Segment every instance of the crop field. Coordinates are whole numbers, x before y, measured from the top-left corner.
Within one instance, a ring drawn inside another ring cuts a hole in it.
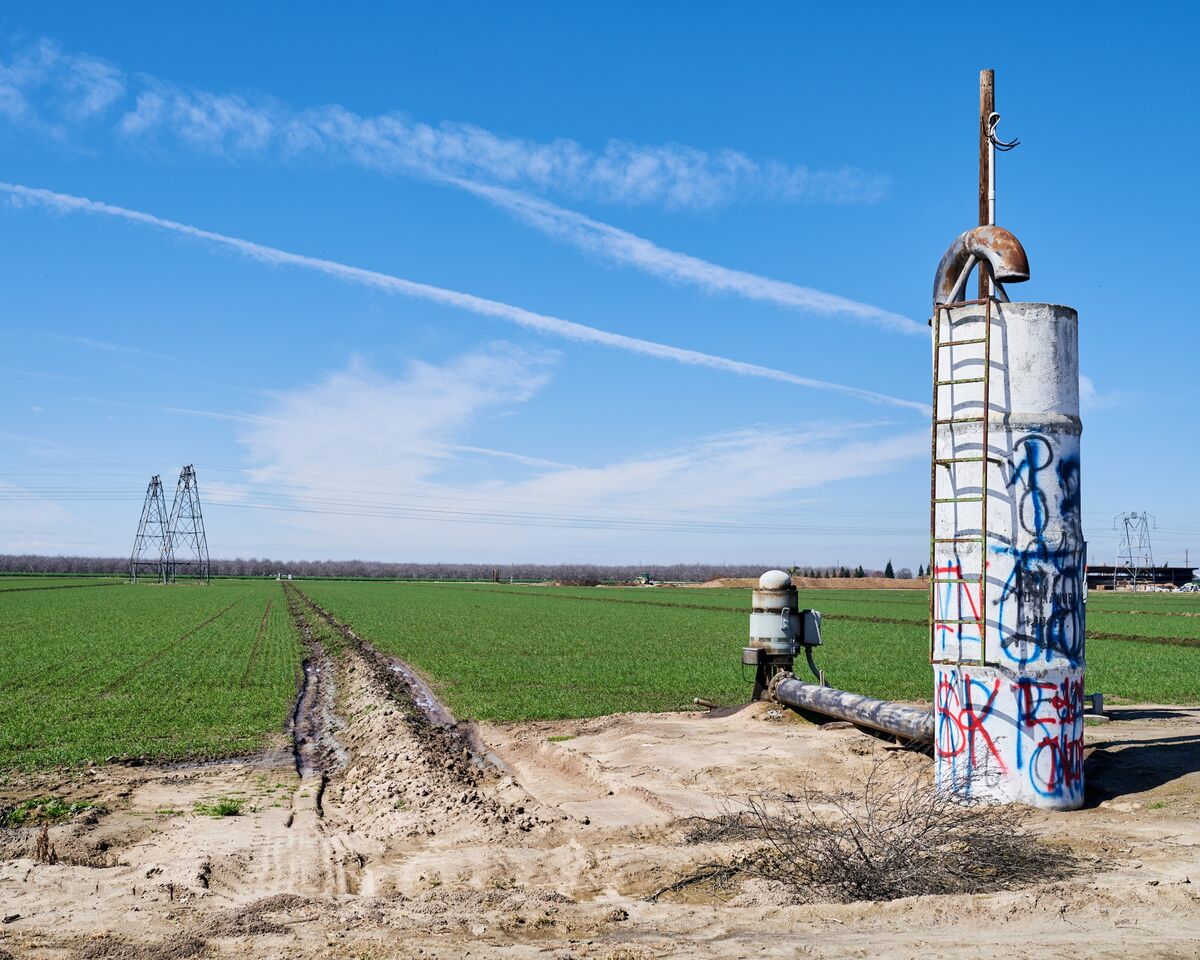
[[[260,749],[271,735],[282,733],[286,710],[294,697],[300,653],[280,587],[276,582],[216,582],[208,587],[184,584],[169,587],[96,580],[81,585],[58,579],[20,581],[13,577],[0,584],[0,705],[0,768],[29,768],[130,756],[158,759],[217,756]]]
[[[457,714],[478,719],[512,721],[525,719],[593,716],[616,712],[682,709],[698,695],[722,703],[742,702],[751,686],[739,663],[739,648],[747,630],[748,589],[557,588],[515,585],[328,582],[301,583],[303,591],[380,648],[405,659],[424,672]],[[1200,703],[1200,597],[1093,593],[1089,603],[1088,689],[1102,691],[1111,701]],[[865,694],[892,699],[928,700],[931,683],[927,649],[927,595],[921,591],[801,590],[801,605],[822,610],[824,645],[816,655],[831,684]]]
[[[0,704],[0,768],[49,766],[128,756],[165,759],[253,752],[282,730],[296,691],[301,653],[280,585],[273,581],[216,581],[208,587],[183,584],[167,587],[93,578],[13,577],[0,580]],[[555,588],[516,584],[302,581],[295,585],[381,650],[405,659],[423,673],[455,713],[464,718],[505,721],[586,717],[619,712],[685,709],[698,696],[729,704],[745,701],[751,684],[737,657],[747,626],[748,589]],[[1115,702],[1200,703],[1200,596],[1093,594],[1089,603],[1088,690],[1100,690]],[[824,644],[816,657],[832,684],[876,697],[928,700],[930,679],[926,650],[927,599],[921,591],[803,590],[801,603],[822,610]]]

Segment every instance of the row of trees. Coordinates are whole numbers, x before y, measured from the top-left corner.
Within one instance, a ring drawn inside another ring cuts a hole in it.
[[[629,581],[641,578],[658,581],[701,582],[720,577],[740,578],[757,577],[772,565],[716,564],[625,565],[552,564],[514,564],[499,566],[487,564],[409,563],[353,560],[286,561],[263,558],[211,560],[211,573],[215,576],[270,576],[371,578],[390,579],[559,580],[579,583],[613,581]],[[127,575],[129,562],[127,558],[102,558],[74,556],[0,555],[0,573]],[[843,567],[803,567],[794,565],[786,569],[793,575],[813,578],[882,576],[912,579],[912,571],[904,567],[894,574],[890,561],[883,571]]]
[[[844,566],[815,568],[803,568],[795,566],[788,568],[792,576],[802,576],[826,578],[863,578],[870,577],[894,579],[914,579],[914,574],[910,568],[903,567],[895,571],[890,559],[883,570],[873,569],[867,569],[860,565],[854,568]],[[919,566],[917,577],[923,576],[923,568]]]

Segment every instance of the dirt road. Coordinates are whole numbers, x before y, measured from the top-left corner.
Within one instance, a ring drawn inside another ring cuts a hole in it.
[[[248,760],[178,768],[104,766],[71,773],[10,779],[0,787],[0,806],[47,793],[94,805],[48,830],[50,856],[33,828],[0,830],[0,956],[170,958],[203,957],[504,957],[519,958],[952,957],[1193,958],[1200,954],[1200,708],[1118,708],[1111,723],[1087,727],[1089,808],[1073,814],[1034,814],[1033,829],[1047,839],[1067,843],[1092,866],[1072,879],[973,897],[916,897],[884,903],[793,904],[778,890],[752,883],[719,899],[700,892],[649,902],[646,896],[698,862],[723,852],[682,843],[683,817],[714,813],[736,798],[761,790],[849,786],[880,755],[891,765],[929,762],[850,729],[815,728],[763,704],[707,714],[622,715],[593,720],[469,729],[445,726],[412,704],[426,695],[398,665],[350,637],[337,657],[311,646],[305,693],[296,714],[299,754],[285,748]],[[209,816],[222,798],[241,805],[237,816]]]

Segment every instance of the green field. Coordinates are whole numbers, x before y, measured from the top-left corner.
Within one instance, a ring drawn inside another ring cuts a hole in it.
[[[260,749],[270,734],[281,732],[298,676],[299,651],[280,585],[272,582],[216,582],[209,586],[186,584],[170,586],[95,583],[85,587],[0,592],[0,710],[0,767],[39,767],[126,756],[143,756],[158,759],[213,756]]]
[[[251,753],[283,730],[295,692],[301,654],[280,585],[273,581],[219,580],[208,586],[137,584],[91,578],[11,578],[0,582],[0,768],[32,768],[132,756],[165,759]],[[579,717],[617,712],[686,709],[696,695],[729,704],[745,701],[752,680],[739,664],[750,598],[748,589],[554,588],[514,585],[313,580],[294,584],[381,650],[399,655],[422,671],[459,717],[490,720]],[[1088,604],[1088,690],[1102,690],[1111,701],[1200,703],[1200,596],[1093,594]],[[801,604],[822,610],[824,641],[817,658],[832,684],[873,696],[914,700],[929,699],[925,592],[801,590]]]
[[[342,583],[326,581],[300,584],[307,594],[382,649],[402,657],[425,672],[457,715],[492,720],[594,716],[618,711],[682,709],[697,695],[726,704],[744,701],[752,679],[740,667],[740,647],[748,629],[749,589],[556,588],[478,584]],[[817,657],[831,684],[876,697],[917,700],[931,698],[927,632],[928,600],[925,591],[801,590],[801,605],[822,610],[824,644]],[[1200,596],[1096,595],[1089,600],[1089,630],[1102,634],[1088,644],[1088,689],[1129,701],[1192,703],[1200,701],[1200,646],[1182,646],[1160,641],[1195,639],[1200,619],[1173,614],[1200,611]],[[1113,633],[1140,639],[1112,639]]]

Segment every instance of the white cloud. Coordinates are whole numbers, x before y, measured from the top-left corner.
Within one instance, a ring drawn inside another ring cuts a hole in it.
[[[455,457],[456,437],[484,414],[525,402],[544,385],[557,355],[548,352],[528,353],[498,342],[486,350],[468,354],[442,367],[414,362],[404,379],[392,379],[374,371],[360,360],[310,386],[279,394],[264,415],[254,417],[238,436],[257,466],[248,475],[257,483],[284,481],[294,490],[324,493],[324,484],[307,479],[329,474],[331,466],[363,482],[420,482],[437,469],[440,462]]]
[[[564,465],[469,444],[490,418],[513,410],[533,397],[546,380],[552,359],[499,344],[441,365],[415,364],[401,377],[388,377],[360,363],[283,394],[237,435],[252,463],[244,484],[212,496],[214,529],[230,524],[224,506],[252,525],[281,524],[299,531],[310,555],[499,561],[574,556],[586,546],[591,559],[669,558],[680,543],[712,542],[722,550],[730,543],[774,543],[781,529],[793,531],[797,498],[852,479],[885,474],[927,455],[928,431],[899,431],[885,423],[826,424],[795,431],[764,426],[681,439],[671,447],[586,466]],[[480,451],[520,464],[514,479],[512,469],[495,470],[473,456]]]
[[[599,152],[567,138],[541,142],[499,134],[468,123],[427,124],[396,112],[367,118],[337,104],[297,111],[273,99],[214,94],[148,79],[134,106],[119,119],[116,129],[126,137],[161,146],[179,144],[233,159],[245,156],[314,157],[384,172],[433,177],[467,177],[495,183],[631,205],[661,204],[671,208],[705,208],[741,199],[761,198],[788,202],[871,203],[882,199],[888,187],[886,177],[847,167],[824,171],[773,161],[761,162],[731,148],[711,151],[674,143],[645,146],[612,139]]]
[[[1098,391],[1092,379],[1081,373],[1079,377],[1080,407],[1084,411],[1090,411],[1110,408],[1120,405],[1124,399],[1124,395],[1118,391],[1110,391],[1102,392]]]
[[[504,188],[511,187],[626,204],[661,204],[671,208],[711,207],[741,199],[843,203],[879,201],[886,191],[887,178],[848,168],[829,171],[771,161],[759,162],[735,150],[706,151],[680,144],[640,145],[611,140],[600,152],[563,138],[543,143],[505,136],[468,124],[428,125],[395,113],[365,118],[337,104],[299,111],[275,100],[188,90],[143,74],[129,81],[116,68],[92,57],[66,54],[52,42],[43,41],[0,64],[0,114],[63,135],[65,120],[81,121],[107,114],[124,98],[126,83],[134,86],[134,103],[114,120],[114,129],[127,144],[205,152],[228,160],[308,158],[457,184],[512,211],[525,223],[575,245],[664,278],[809,313],[846,316],[902,332],[922,333],[924,328],[898,314],[829,293],[726,268],[662,248],[619,229]]]
[[[170,362],[177,362],[173,357],[140,348],[77,335],[67,335],[46,331],[12,331],[16,333],[33,333],[52,340],[62,344],[78,346],[93,350],[111,353],[121,353]]]
[[[42,40],[15,52],[9,60],[0,62],[0,114],[21,126],[58,137],[64,136],[71,125],[95,119],[109,111],[125,94],[125,81],[119,69],[97,58],[65,52],[54,41]]]
[[[0,553],[60,552],[75,544],[74,540],[86,527],[65,508],[32,490],[0,480],[0,532]]]
[[[18,203],[39,205],[62,212],[87,212],[145,224],[232,249],[252,259],[266,263],[299,267],[337,278],[342,281],[454,307],[501,320],[545,334],[665,360],[843,394],[875,403],[904,407],[928,415],[929,405],[856,387],[801,376],[773,368],[611,332],[493,300],[323,259],[297,254],[158,217],[154,215],[80,197],[0,181],[0,191],[7,193]]]
[[[128,141],[167,147],[177,145],[229,158],[309,156],[392,173],[439,177],[454,176],[623,204],[660,204],[676,208],[711,207],[736,200],[758,198],[789,202],[872,203],[884,197],[888,178],[846,166],[828,170],[770,160],[756,160],[734,149],[705,150],[678,143],[643,145],[613,139],[597,150],[567,138],[539,141],[493,132],[468,123],[427,124],[397,113],[363,117],[338,104],[298,110],[273,99],[187,89],[146,75],[126,76],[117,68],[91,56],[67,53],[50,40],[15,50],[7,61],[0,61],[0,113],[25,125],[62,133],[65,125],[110,116],[115,131]]]
[[[926,326],[901,315],[830,293],[725,267],[682,253],[662,248],[647,239],[536,198],[507,189],[456,179],[450,182],[495,204],[541,232],[609,260],[634,267],[647,273],[673,281],[695,285],[708,292],[732,294],[810,314],[843,316],[898,332],[921,336],[928,336]]]

